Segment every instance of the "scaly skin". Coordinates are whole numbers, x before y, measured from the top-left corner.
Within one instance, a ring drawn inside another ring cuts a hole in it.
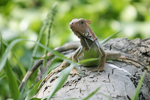
[[[70,27],[74,33],[80,40],[81,46],[76,50],[74,54],[69,57],[71,59],[74,61],[78,62],[82,60],[84,60],[90,58],[99,58],[98,60],[94,61],[87,62],[80,65],[87,66],[94,66],[98,65],[98,67],[94,69],[91,70],[93,71],[103,71],[104,66],[106,58],[114,60],[120,60],[118,59],[124,60],[129,59],[120,55],[122,54],[119,52],[113,51],[115,52],[110,51],[106,51],[106,54],[102,47],[99,43],[96,36],[89,26],[90,23],[91,25],[91,21],[90,20],[78,19],[73,19],[70,23]],[[65,59],[60,66],[50,72],[43,80],[39,86],[38,89],[42,86],[42,84],[50,78],[53,74],[58,72],[62,70],[70,65]],[[71,74],[78,74],[78,71],[74,68],[72,70],[73,73]],[[134,60],[131,59],[131,61],[134,61]],[[139,63],[136,61],[134,62],[136,62]]]
[[[115,60],[121,59],[122,60],[130,60],[132,61],[140,64],[140,63],[134,60],[121,56],[121,53],[116,51],[104,51],[102,47],[99,43],[96,36],[89,26],[90,23],[91,25],[91,21],[90,20],[78,19],[73,19],[70,23],[70,27],[74,33],[80,40],[81,45],[79,48],[79,44],[73,43],[75,44],[70,44],[62,46],[62,47],[54,49],[57,50],[55,51],[61,52],[65,50],[68,50],[74,48],[74,49],[78,48],[72,56],[68,57],[74,61],[78,62],[85,59],[92,58],[99,58],[98,60],[85,63],[81,64],[84,66],[94,66],[98,65],[98,67],[94,69],[91,70],[94,71],[103,71],[104,66],[106,58],[108,59]],[[50,72],[43,80],[39,86],[38,90],[41,86],[42,86],[42,84],[50,78],[53,74],[62,70],[70,65],[66,60],[64,60],[61,65]],[[34,65],[32,69],[34,69],[38,68],[39,65],[42,64],[42,60],[38,60],[40,61],[38,62]],[[19,88],[21,91],[22,86],[25,81],[27,81],[27,78],[25,77],[22,82]],[[73,74],[78,74],[78,72],[74,67],[73,70]],[[51,53],[48,54],[49,58],[50,57],[54,55]],[[30,75],[34,72],[31,70],[32,71],[28,74]]]

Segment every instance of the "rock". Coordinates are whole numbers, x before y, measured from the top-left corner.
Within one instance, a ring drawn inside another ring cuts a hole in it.
[[[129,40],[126,38],[115,38],[117,39],[112,39],[107,42],[103,46],[105,50],[119,51],[125,56],[138,61],[139,62],[145,65],[145,66],[144,66],[138,65],[140,67],[137,67],[130,63],[118,61],[107,61],[104,68],[105,72],[91,72],[90,69],[85,67],[81,66],[81,69],[84,70],[84,76],[80,75],[73,75],[75,76],[70,75],[63,86],[56,94],[52,99],[53,100],[61,100],[69,98],[81,98],[83,99],[99,87],[101,87],[96,93],[96,94],[91,97],[90,100],[109,100],[105,95],[106,95],[114,100],[131,100],[132,98],[135,94],[138,83],[144,71],[145,70],[146,70],[146,74],[139,96],[139,100],[150,100],[150,72],[144,67],[146,66],[150,66],[150,39],[141,40],[139,39]],[[39,91],[35,96],[35,97],[40,98],[44,98],[49,95],[53,87],[61,72],[58,72],[48,79]]]

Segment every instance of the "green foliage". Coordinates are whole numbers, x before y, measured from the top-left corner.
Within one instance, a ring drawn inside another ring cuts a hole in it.
[[[50,43],[50,39],[52,24],[53,26],[54,16],[56,15],[57,9],[56,11],[57,4],[56,2],[53,6],[50,14],[48,14],[47,23],[48,21],[48,30],[47,34],[46,38],[47,36],[46,41],[46,46],[48,47]],[[48,51],[46,49],[45,51],[45,57],[44,62],[44,66],[46,66],[47,56]]]
[[[146,71],[144,71],[144,72],[139,83],[138,84],[135,95],[134,96],[132,99],[133,100],[138,100],[140,90],[141,90],[142,85],[145,75]]]
[[[26,72],[25,69],[29,70],[33,63],[34,58],[31,60],[32,57],[40,57],[44,54],[44,50],[49,50],[48,47],[54,48],[63,44],[67,42],[76,40],[69,27],[69,23],[72,19],[77,18],[91,19],[93,23],[90,25],[92,29],[95,33],[99,39],[103,39],[115,32],[122,29],[122,33],[114,37],[127,37],[131,39],[138,38],[138,37],[142,39],[149,37],[149,29],[150,15],[148,9],[150,1],[146,0],[141,1],[123,0],[118,1],[114,0],[35,0],[28,1],[6,0],[0,0],[0,33],[1,31],[0,38],[0,89],[1,87],[0,95],[0,99],[3,100],[11,97],[15,99],[18,98],[19,93],[17,91],[16,94],[9,90],[10,81],[15,84],[11,89],[16,88],[17,90],[16,84],[16,79],[19,84]],[[48,26],[49,22],[50,21],[48,17],[47,13],[52,11],[48,9],[57,1],[58,3],[58,13],[55,18],[55,21],[51,30],[51,41],[49,37],[45,35],[46,31],[45,31]],[[37,41],[36,46],[30,42],[20,42],[23,41],[20,38]],[[36,76],[33,76],[30,80],[33,85],[37,85],[34,80]],[[46,44],[47,39],[47,46],[45,47],[39,48],[39,43]],[[56,53],[61,59],[66,59],[70,62],[70,60]],[[28,92],[25,90],[20,93],[26,96]],[[4,66],[7,61],[9,65],[4,70]],[[50,66],[48,72],[50,71],[53,66]],[[77,68],[77,64],[73,62]],[[12,74],[12,79],[9,78]],[[43,20],[46,18],[45,22]],[[57,89],[53,92],[55,93]],[[9,95],[15,95],[13,96]]]
[[[60,58],[54,58],[54,59],[49,66],[46,72],[44,73],[43,78],[45,78],[51,70],[55,68],[60,64],[62,63],[58,61],[60,61]],[[62,60],[61,59],[61,61],[62,61]]]
[[[112,38],[113,37],[117,35],[117,34],[121,32],[122,31],[119,31],[115,33],[108,37],[102,41],[101,42],[102,45]]]
[[[59,89],[61,88],[68,77],[68,75],[69,75],[71,71],[74,66],[72,65],[70,65],[70,66],[64,69],[61,73],[54,86],[50,93],[50,94],[47,99],[48,100],[50,100]]]
[[[14,100],[17,100],[19,96],[19,91],[17,81],[14,75],[14,73],[13,73],[9,63],[7,59],[7,56],[5,60],[6,64],[4,69],[5,71],[5,73],[1,75],[1,79],[4,78],[5,74],[6,74],[7,79],[10,91],[11,95]],[[3,50],[8,51],[6,50],[5,49],[2,36],[1,37],[1,33],[0,32],[0,36],[1,42],[0,40],[1,44],[1,49],[2,47],[1,52],[1,56],[4,52],[5,51]],[[4,67],[0,65],[0,66],[0,70],[1,68],[0,73],[1,71],[3,68]],[[3,63],[0,59],[0,64],[2,63],[3,65],[4,60]],[[1,59],[3,59],[4,56],[3,55]]]
[[[95,93],[96,95],[96,93],[101,87],[102,86],[99,87],[94,91],[85,98],[82,100],[89,100]]]
[[[19,90],[16,78],[15,77],[13,72],[12,71],[8,61],[7,61],[5,66],[5,70],[8,82],[11,95],[14,100],[18,100],[19,94]]]
[[[56,13],[56,2],[51,9],[49,11],[47,15],[47,17],[45,21],[44,21],[42,26],[40,32],[38,39],[33,51],[32,57],[34,57],[36,54],[38,46],[39,43],[43,34],[47,27],[48,27],[48,33],[47,37],[49,37],[45,39],[47,40],[46,46],[50,45],[49,44],[50,38],[49,40],[50,36],[50,31],[52,26],[53,20],[54,22],[54,17]],[[44,66],[45,66],[47,59],[47,55],[46,55],[48,52],[47,48],[46,50],[45,48],[45,52],[46,57],[44,59]],[[34,59],[32,58],[30,62],[30,64],[28,70],[28,72],[31,68],[33,64]],[[20,87],[22,87],[21,90],[24,91],[24,85],[25,83],[26,85],[26,81],[23,85],[23,86]],[[29,77],[30,76],[26,76],[28,80]]]
[[[25,100],[29,100],[33,98],[33,96],[37,93],[37,89],[41,81],[39,81],[30,91],[26,97]],[[21,97],[20,96],[20,98],[21,98]]]

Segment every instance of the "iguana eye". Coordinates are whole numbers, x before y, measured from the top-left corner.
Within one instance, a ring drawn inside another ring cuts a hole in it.
[[[85,22],[86,21],[83,21],[79,22],[83,25]]]

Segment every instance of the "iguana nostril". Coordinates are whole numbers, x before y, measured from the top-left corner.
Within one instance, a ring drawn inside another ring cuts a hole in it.
[[[71,21],[69,24],[70,26],[74,24],[72,23]]]

